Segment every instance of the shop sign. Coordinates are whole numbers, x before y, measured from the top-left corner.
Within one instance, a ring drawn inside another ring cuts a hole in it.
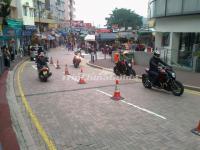
[[[3,32],[4,36],[15,36],[15,30],[6,28]]]

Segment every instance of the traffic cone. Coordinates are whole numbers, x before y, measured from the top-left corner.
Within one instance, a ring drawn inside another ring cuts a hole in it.
[[[60,69],[59,61],[57,59],[56,68],[56,69]]]
[[[113,95],[114,96],[110,98],[116,101],[124,99],[122,96],[121,98],[121,96],[118,85],[119,84],[119,80],[116,80],[115,90]]]
[[[200,120],[199,123],[197,127],[191,130],[191,132],[195,134],[200,136]]]
[[[66,63],[65,69],[65,73],[63,74],[67,75],[71,75],[70,74],[68,70],[67,64]]]
[[[79,84],[86,84],[86,82],[83,77],[83,69],[81,67],[81,72],[80,77]]]
[[[51,56],[50,60],[50,64],[53,64],[53,58]]]

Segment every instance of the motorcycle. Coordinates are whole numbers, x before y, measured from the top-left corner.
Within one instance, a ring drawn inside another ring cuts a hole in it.
[[[51,75],[50,71],[49,73],[49,68],[46,66],[41,67],[43,68],[38,69],[38,74],[40,81],[47,82],[47,80]]]
[[[175,96],[180,96],[182,95],[184,91],[184,87],[182,83],[176,80],[176,74],[171,67],[166,66],[164,67],[159,67],[159,73],[158,80],[157,82],[153,84],[151,78],[152,75],[150,73],[149,68],[146,68],[146,74],[142,74],[142,82],[144,87],[147,88],[151,89],[153,85],[153,87],[154,87],[163,89],[167,91],[171,91]]]
[[[44,60],[41,62],[43,62],[42,65],[40,61],[39,63],[39,59],[42,59],[38,57],[40,56],[38,56],[36,60],[37,67],[38,71],[38,76],[40,80],[40,81],[47,82],[47,80],[52,74],[49,69],[48,64],[47,66],[47,62],[49,62],[49,61],[48,57],[43,57]]]
[[[131,76],[131,78],[135,77],[136,76],[136,72],[135,71],[132,67],[132,63],[127,61],[123,61],[125,60],[121,61],[118,61],[115,66],[113,70],[116,75],[118,76],[122,75]]]
[[[75,55],[73,59],[73,63],[75,68],[78,68],[81,61],[81,56],[80,52],[75,52]]]

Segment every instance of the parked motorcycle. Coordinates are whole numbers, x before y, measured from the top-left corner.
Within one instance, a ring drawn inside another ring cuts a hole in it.
[[[114,69],[114,73],[118,76],[122,75],[131,76],[131,78],[132,78],[137,75],[136,74],[136,73],[132,66],[132,63],[127,61],[123,61],[125,60],[121,61],[118,61],[115,66]]]
[[[73,59],[73,63],[75,68],[78,68],[81,61],[81,56],[80,52],[75,52],[75,55]]]
[[[176,80],[176,74],[171,67],[166,67],[167,66],[163,67],[159,67],[159,75],[157,83],[152,84],[151,75],[149,71],[149,68],[146,68],[146,74],[142,74],[142,82],[145,88],[147,88],[151,89],[153,85],[153,87],[154,87],[163,89],[167,91],[171,91],[175,96],[180,96],[182,95],[184,91],[184,87],[182,83]]]

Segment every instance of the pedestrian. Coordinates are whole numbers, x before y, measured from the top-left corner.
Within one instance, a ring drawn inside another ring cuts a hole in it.
[[[20,54],[21,59],[22,58],[24,54],[23,52],[23,48],[20,46],[19,50]]]
[[[4,46],[3,49],[4,63],[4,65],[8,68],[10,68],[10,61],[11,57],[10,52],[6,46]]]
[[[10,55],[10,59],[12,62],[15,58],[15,55],[14,50],[12,46],[9,46],[8,48]]]

